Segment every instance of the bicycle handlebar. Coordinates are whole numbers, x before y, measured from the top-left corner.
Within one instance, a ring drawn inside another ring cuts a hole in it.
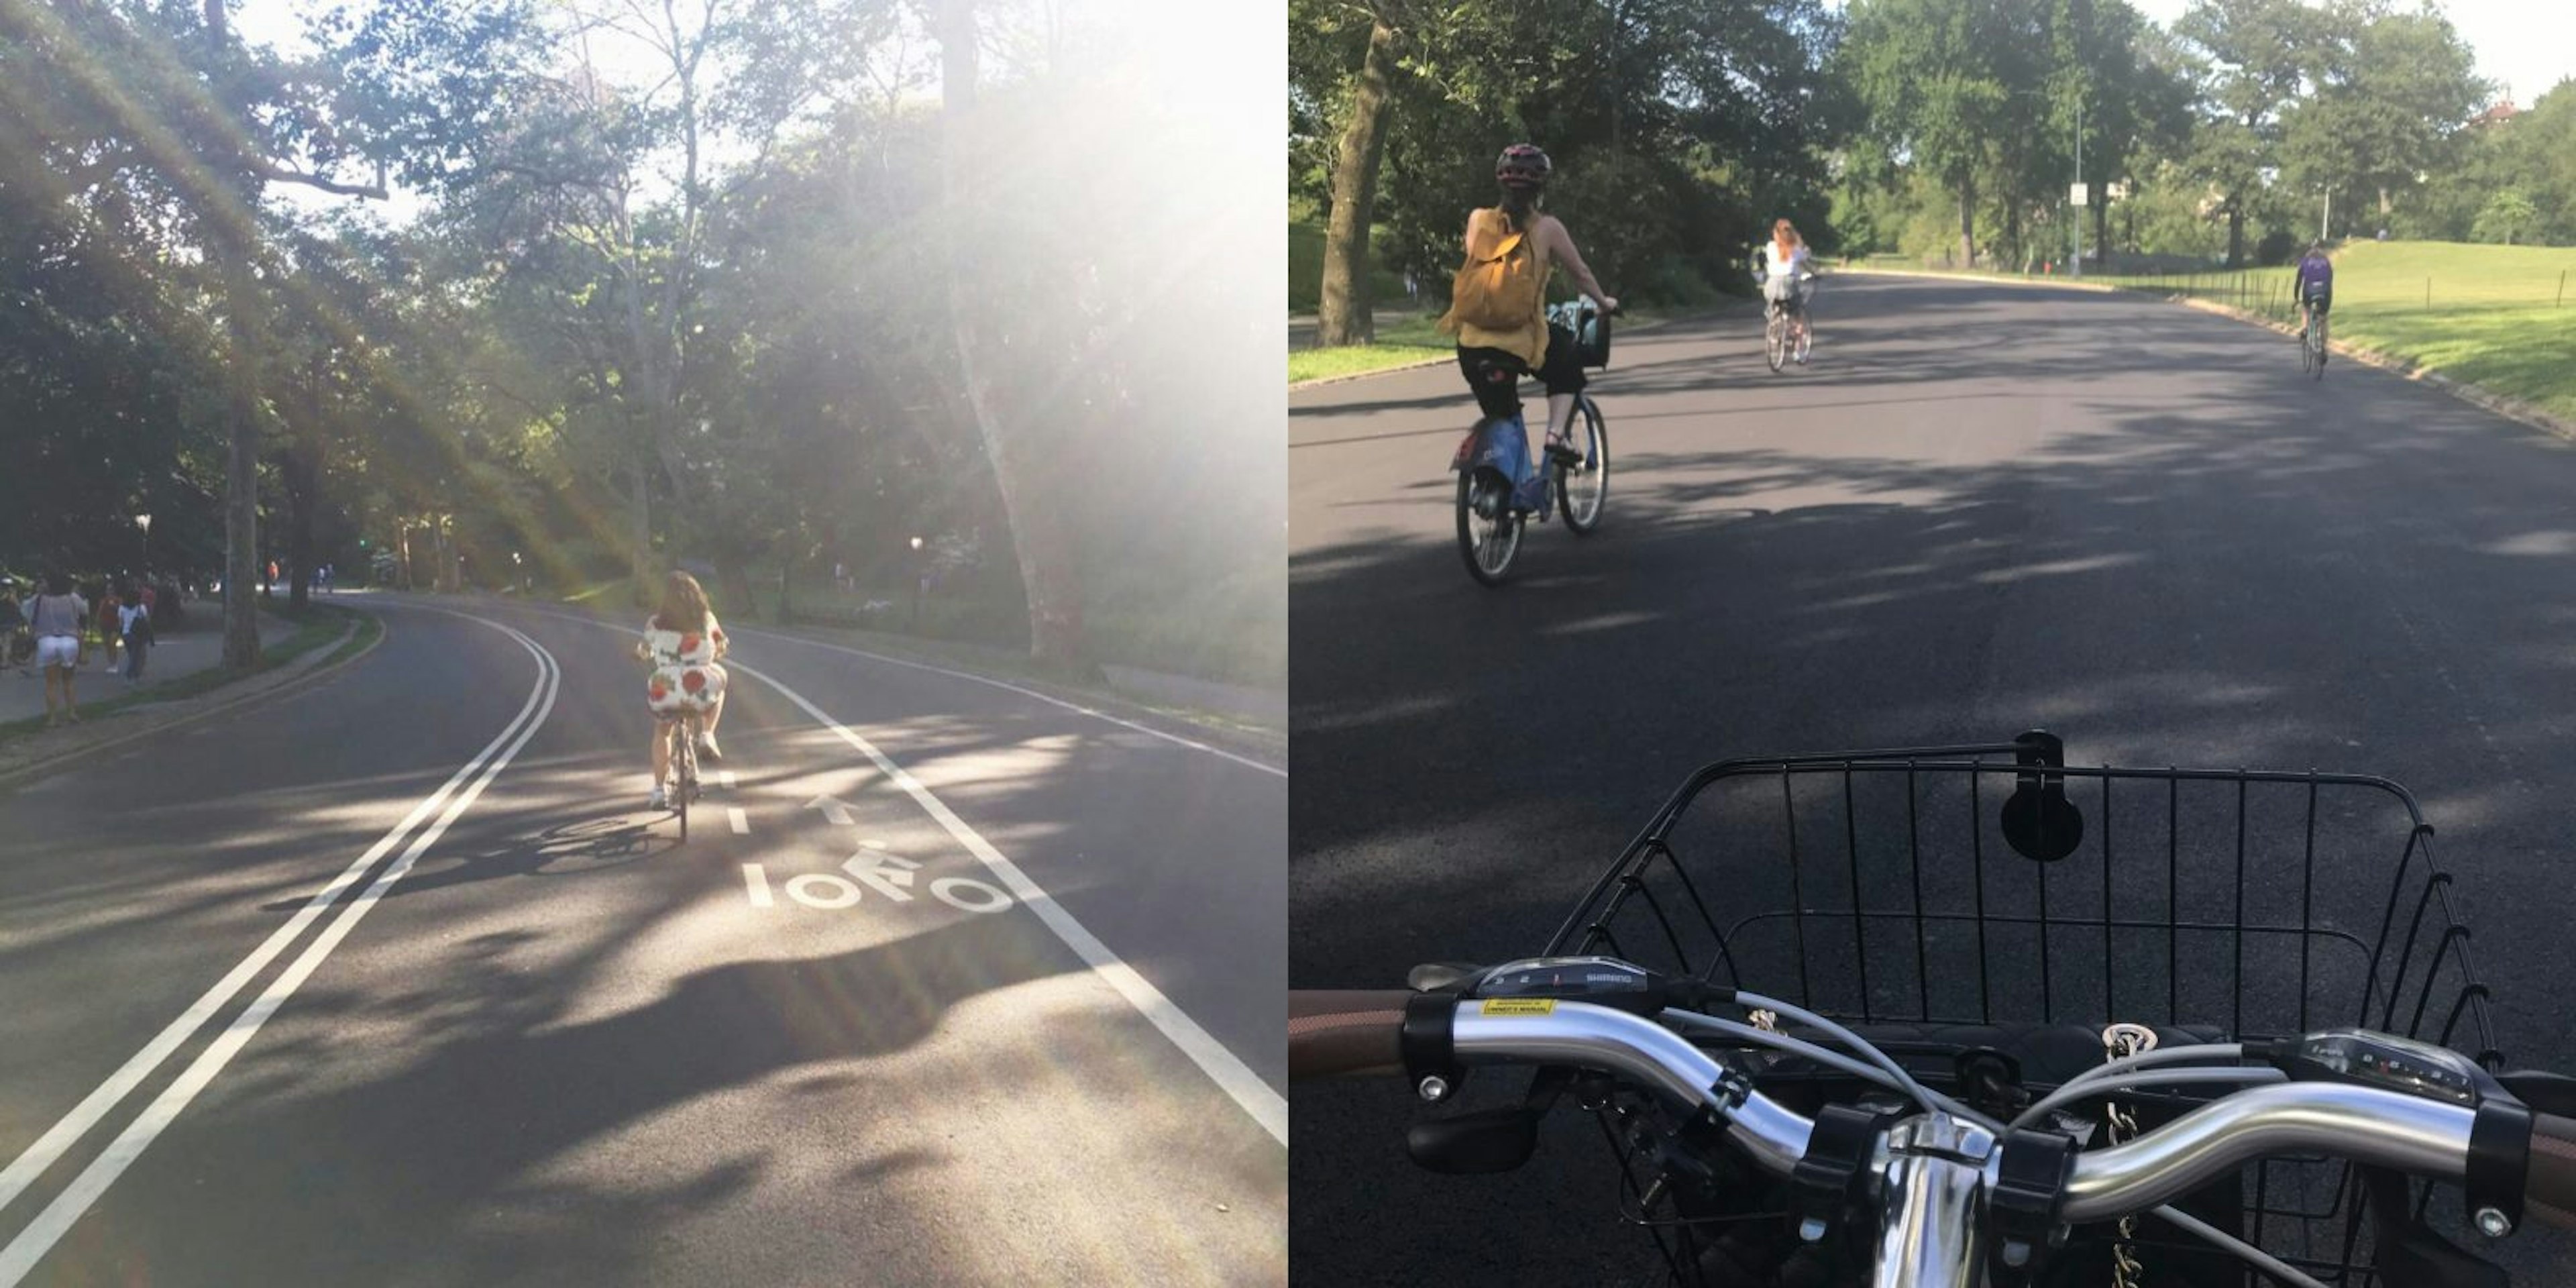
[[[1406,990],[1292,990],[1290,994],[1288,1063],[1290,1079],[1402,1073],[1401,1030],[1405,1007],[1412,993]]]
[[[2311,1152],[2455,1182],[2466,1174],[2475,1109],[2391,1091],[2342,1083],[2294,1082],[2239,1090],[2123,1145],[2077,1153],[2064,1196],[2062,1219],[2071,1223],[2106,1221],[2148,1211],[2260,1157]],[[1813,1122],[1764,1095],[1719,1059],[1652,1019],[1597,1005],[1560,1000],[1538,1013],[1518,1005],[1487,1014],[1483,1003],[1462,1000],[1456,1007],[1451,1039],[1456,1063],[1572,1066],[1613,1073],[1687,1108],[1713,1110],[1728,1126],[1728,1135],[1769,1170],[1786,1177],[1806,1153]],[[1408,991],[1291,992],[1290,1069],[1292,1079],[1362,1072],[1403,1073],[1402,1027]],[[2531,1144],[2525,1200],[2535,1214],[2561,1225],[2576,1225],[2576,1120],[2537,1114]]]
[[[2576,1119],[2535,1113],[2525,1184],[2526,1212],[2563,1227],[2576,1227]]]

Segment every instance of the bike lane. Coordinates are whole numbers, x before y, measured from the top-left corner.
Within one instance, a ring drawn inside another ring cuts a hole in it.
[[[481,801],[383,899],[349,947],[333,957],[92,1214],[94,1258],[63,1252],[52,1272],[195,1283],[807,1282],[862,1273],[872,1280],[1260,1282],[1284,1278],[1284,1151],[1047,927],[951,831],[840,736],[737,666],[722,742],[684,848],[669,817],[642,810],[645,726],[621,633],[530,613],[492,612],[542,640],[567,673],[555,713]],[[1043,773],[988,747],[980,776]],[[766,641],[738,640],[735,661],[773,670]],[[1026,837],[993,825],[990,843],[1008,849]],[[812,700],[825,688],[778,677]]]

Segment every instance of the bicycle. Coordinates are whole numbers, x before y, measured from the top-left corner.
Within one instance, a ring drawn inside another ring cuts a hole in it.
[[[1537,467],[1541,487],[1538,506],[1525,512],[1514,504],[1518,480],[1527,475],[1527,432],[1520,420],[1479,419],[1459,445],[1448,468],[1458,475],[1455,499],[1457,541],[1463,561],[1474,580],[1488,587],[1501,585],[1515,561],[1531,514],[1543,523],[1552,511],[1560,514],[1568,531],[1582,537],[1597,530],[1606,504],[1610,463],[1605,417],[1587,391],[1578,395],[1564,443],[1547,447],[1545,463]],[[1564,322],[1576,336],[1588,367],[1607,367],[1609,320],[1593,302],[1584,300],[1550,307],[1551,321]]]
[[[1805,314],[1799,283],[1794,275],[1776,278],[1756,270],[1765,296],[1765,356],[1771,370],[1778,374],[1791,359],[1800,365],[1806,365],[1812,346],[1811,324]]]
[[[2303,310],[2305,317],[2301,338],[2301,353],[2302,373],[2321,381],[2328,351],[2328,313],[2312,299]]]
[[[671,782],[667,785],[667,809],[676,816],[680,842],[686,843],[689,833],[689,805],[702,795],[698,773],[696,741],[702,717],[694,713],[657,716],[661,736],[667,740]]]
[[[2250,1272],[2310,1288],[2322,1279],[2408,1288],[2501,1288],[2504,1274],[2434,1230],[2430,1190],[2457,1184],[2474,1238],[2509,1235],[2529,1214],[2576,1225],[2576,1078],[2500,1069],[2486,999],[2419,807],[2397,783],[2362,775],[2067,766],[2059,739],[2035,730],[2006,743],[1722,761],[1696,772],[1610,865],[1537,957],[1497,966],[1421,965],[1402,990],[1291,992],[1290,1077],[1400,1076],[1427,1105],[1446,1105],[1478,1067],[1531,1069],[1516,1103],[1416,1122],[1407,1152],[1435,1173],[1504,1173],[1530,1161],[1541,1117],[1568,1101],[1595,1115],[1622,1167],[1619,1218],[1649,1231],[1668,1281],[1712,1288],[1863,1283],[1879,1288],[2242,1283]],[[2318,880],[2317,859],[2359,840],[2399,855],[2389,884]],[[2330,998],[2358,999],[2344,1026],[2319,1013]],[[1958,864],[1961,881],[1925,883],[1925,865]],[[1723,841],[1725,872],[1690,861]]]

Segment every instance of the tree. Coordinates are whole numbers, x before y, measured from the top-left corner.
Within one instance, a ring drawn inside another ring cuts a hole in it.
[[[2529,236],[2539,220],[2539,209],[2531,199],[2518,189],[2508,188],[2497,191],[2478,214],[2474,234],[2477,240],[2511,245]]]
[[[2006,110],[2015,89],[1997,55],[2005,47],[1998,8],[1991,0],[1854,0],[1840,68],[1866,110],[1878,145],[1887,155],[1935,177],[1956,201],[1959,257],[1972,268],[1977,262],[1976,219],[1979,179],[2006,133]]]
[[[2246,263],[2244,227],[2265,185],[2265,176],[2278,168],[2282,116],[2302,90],[2324,16],[2292,0],[2195,0],[2173,29],[2202,58],[2204,114],[2189,161],[2191,171],[2217,188],[2228,225],[2228,264],[2237,267]]]
[[[2281,155],[2283,178],[2299,194],[2343,193],[2348,216],[2375,197],[2379,223],[2385,224],[2393,214],[2396,197],[2419,189],[2421,177],[2448,161],[2448,143],[2490,91],[2474,74],[2474,55],[2438,11],[2399,12],[2376,0],[2336,10],[2315,25],[2309,65],[2318,69],[2319,83],[2283,114]]]
[[[1327,346],[1367,343],[1375,338],[1369,287],[1372,268],[1370,250],[1377,181],[1385,150],[1387,120],[1391,99],[1389,78],[1396,73],[1396,33],[1383,7],[1365,9],[1368,31],[1360,69],[1349,85],[1343,125],[1332,155],[1329,216],[1318,317],[1318,343]]]

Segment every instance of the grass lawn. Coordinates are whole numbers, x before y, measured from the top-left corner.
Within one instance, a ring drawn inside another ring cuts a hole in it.
[[[2356,242],[2336,253],[2333,337],[2576,420],[2576,294],[2576,248],[2518,247],[2427,242]],[[2291,267],[2187,279],[2164,277],[2099,279],[2137,288],[2174,291],[2234,303],[2281,321],[2292,320]],[[2569,293],[2561,305],[2562,282]]]
[[[1378,320],[1376,344],[1296,349],[1288,353],[1288,380],[1292,384],[1307,380],[1366,373],[1434,359],[1450,359],[1455,353],[1455,339],[1438,332],[1430,315],[1381,313]]]

